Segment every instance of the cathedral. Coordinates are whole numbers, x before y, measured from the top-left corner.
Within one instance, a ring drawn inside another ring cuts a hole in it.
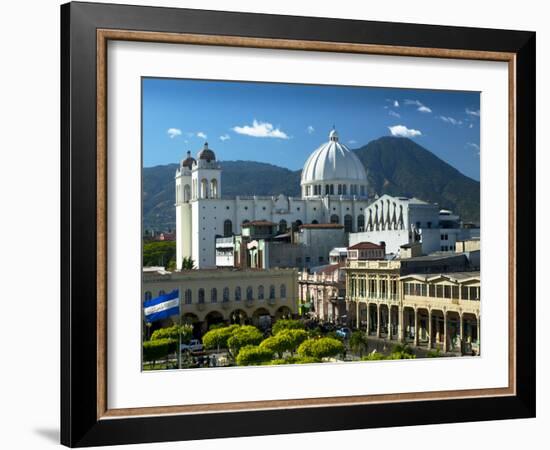
[[[284,195],[264,196],[237,196],[229,199],[222,196],[222,168],[214,152],[206,143],[194,159],[189,152],[175,173],[176,207],[177,260],[179,269],[184,258],[190,257],[198,269],[216,268],[215,241],[216,236],[228,236],[241,233],[242,224],[254,221],[268,221],[277,224],[280,230],[297,227],[304,224],[342,224],[347,233],[364,231],[366,210],[373,201],[368,199],[367,178],[364,166],[355,154],[339,141],[338,133],[334,129],[330,132],[328,142],[324,143],[307,158],[302,171],[300,197],[289,197]]]

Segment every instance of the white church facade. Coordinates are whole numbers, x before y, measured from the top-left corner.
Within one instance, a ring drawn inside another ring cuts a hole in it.
[[[187,158],[182,160],[175,176],[176,198],[176,240],[178,269],[185,257],[190,257],[199,269],[216,267],[215,237],[239,234],[243,223],[259,220],[271,221],[279,225],[281,229],[312,223],[341,223],[347,232],[363,231],[365,224],[365,211],[370,202],[367,196],[367,177],[363,165],[356,155],[340,142],[336,131],[332,129],[329,140],[312,153],[305,163],[301,179],[301,197],[297,198],[283,195],[273,196],[238,196],[230,199],[222,197],[222,169],[214,153],[206,143],[195,159],[188,153]]]

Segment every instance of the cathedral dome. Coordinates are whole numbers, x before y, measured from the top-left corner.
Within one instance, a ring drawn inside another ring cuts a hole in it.
[[[329,135],[329,141],[323,144],[309,156],[305,163],[302,171],[301,180],[302,185],[308,184],[323,183],[328,181],[333,182],[354,183],[365,184],[367,179],[365,169],[362,163],[357,156],[344,145],[339,142],[338,133],[333,129]]]
[[[202,160],[206,160],[208,162],[217,160],[214,152],[212,149],[208,148],[208,144],[206,141],[203,148],[198,154],[198,159]]]
[[[195,159],[191,156],[191,152],[189,151],[188,150],[186,159],[182,160],[181,163],[181,167],[186,167],[190,169],[191,169],[193,164],[195,161]]]

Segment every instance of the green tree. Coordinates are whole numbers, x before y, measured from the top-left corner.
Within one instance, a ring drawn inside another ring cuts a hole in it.
[[[241,366],[256,365],[260,365],[269,362],[273,357],[273,352],[266,348],[262,348],[258,346],[248,345],[241,348],[237,355],[236,360],[237,365]]]
[[[236,327],[227,341],[227,345],[231,353],[231,354],[235,356],[239,354],[240,349],[246,346],[255,346],[261,343],[263,339],[263,334],[256,327],[248,325]]]
[[[214,328],[209,331],[203,336],[202,341],[205,348],[210,349],[216,349],[219,351],[220,348],[228,348],[228,340],[232,335],[232,333],[240,326],[236,325],[229,326],[225,326],[220,328]]]
[[[352,351],[357,354],[361,357],[363,356],[363,352],[367,349],[368,342],[367,337],[363,332],[359,331],[354,331],[351,336],[349,344]]]
[[[283,358],[283,353],[289,351],[292,355],[301,343],[307,339],[308,335],[306,331],[301,329],[283,329],[275,335],[268,338],[261,342],[260,347],[269,349],[273,352],[278,354],[279,358]]]
[[[152,241],[143,243],[143,267],[152,266],[160,266],[167,267],[173,259],[174,261],[176,257],[176,245],[175,241]]]
[[[318,363],[322,362],[321,360],[316,358],[310,357],[287,357],[289,358],[279,359],[274,359],[269,362],[270,365],[275,365],[296,364],[301,364]]]
[[[405,344],[396,344],[393,348],[391,353],[387,359],[412,359],[416,358],[413,351],[411,347]]]
[[[177,346],[177,342],[172,339],[163,338],[155,340],[147,341],[143,343],[143,357],[144,361],[152,362],[153,368],[157,361],[165,357],[174,350]]]
[[[181,335],[181,343],[187,343],[192,338],[193,334],[193,326],[188,324],[182,325],[174,325],[170,327],[161,328],[153,332],[151,339],[152,340],[167,339],[165,338],[172,339],[178,342],[179,338],[178,333],[182,334]]]
[[[272,328],[272,334],[275,335],[279,333],[280,331],[288,329],[305,329],[305,325],[300,320],[284,319],[276,321]]]
[[[442,357],[443,356],[440,350],[438,349],[434,349],[436,350],[431,350],[427,353],[427,357],[430,358]]]
[[[192,258],[190,257],[184,257],[182,261],[182,265],[181,270],[192,270],[195,268],[195,264]]]
[[[384,360],[388,358],[381,353],[374,351],[369,354],[361,358],[362,361],[373,361]]]
[[[317,339],[309,339],[303,342],[298,348],[298,353],[300,357],[312,357],[318,359],[329,357],[333,357],[344,352],[344,346],[342,342],[336,339],[328,337]]]

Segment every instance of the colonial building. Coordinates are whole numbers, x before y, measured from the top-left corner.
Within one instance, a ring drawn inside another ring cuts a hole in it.
[[[328,142],[323,144],[309,156],[304,165],[301,178],[301,197],[296,198],[283,195],[269,196],[240,196],[229,198],[222,198],[222,168],[213,150],[206,143],[195,159],[188,153],[187,158],[182,160],[175,176],[177,263],[179,269],[184,257],[191,257],[198,268],[216,268],[215,237],[241,234],[243,224],[254,221],[267,221],[275,223],[281,228],[296,228],[304,224],[342,224],[347,234],[365,228],[365,210],[368,206],[366,173],[363,165],[356,155],[340,142],[336,130],[331,130]]]
[[[315,317],[323,321],[343,323],[347,323],[347,311],[345,297],[345,277],[344,264],[332,264],[320,267],[312,271],[303,271],[299,273],[298,282],[298,287],[299,303],[303,314]]]
[[[149,269],[143,271],[143,300],[147,300],[178,289],[180,294],[181,314],[184,322],[195,324],[199,333],[206,331],[210,325],[223,322],[230,323],[253,324],[259,326],[267,326],[274,320],[284,317],[291,317],[297,313],[297,273],[294,269],[260,270],[190,270],[171,273],[160,269],[154,270]]]
[[[474,266],[468,258],[468,254],[457,254],[441,253],[411,258],[390,260],[348,260],[346,268],[346,299],[348,316],[357,327],[364,328],[369,335],[390,340],[402,341],[428,348],[439,348],[445,352],[479,352],[479,333],[480,311],[479,292],[480,282],[479,271],[471,271]]]

